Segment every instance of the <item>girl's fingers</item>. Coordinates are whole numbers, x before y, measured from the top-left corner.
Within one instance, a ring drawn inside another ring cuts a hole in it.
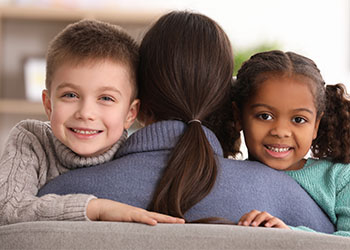
[[[270,219],[265,225],[265,227],[270,227],[279,228],[290,229],[283,221],[276,217],[274,217]]]
[[[264,212],[262,212],[258,214],[252,222],[251,225],[254,226],[260,226],[261,224],[266,222],[273,218],[274,217],[269,214],[270,213]]]
[[[265,223],[265,227],[278,227],[278,226],[280,223],[281,222],[278,218],[274,217],[272,218]]]
[[[244,214],[241,218],[238,223],[238,225],[249,226],[255,218],[255,217],[261,212],[257,210],[253,210],[248,213]]]

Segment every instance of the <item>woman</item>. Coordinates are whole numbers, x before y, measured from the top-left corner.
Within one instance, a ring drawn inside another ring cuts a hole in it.
[[[80,192],[92,194],[100,198],[107,198],[139,207],[183,218],[187,221],[200,221],[205,222],[230,220],[235,224],[245,212],[254,209],[266,211],[282,219],[290,226],[304,225],[322,232],[332,232],[334,228],[322,211],[299,185],[284,173],[273,170],[256,162],[232,160],[223,157],[237,152],[235,141],[231,139],[230,122],[224,116],[231,116],[230,93],[233,69],[233,57],[230,42],[225,33],[216,22],[203,15],[187,12],[172,12],[160,18],[145,35],[140,50],[139,82],[141,106],[139,118],[146,126],[133,134],[118,152],[114,161],[98,166],[72,171],[58,177],[42,189],[40,194],[49,193],[63,194]],[[231,147],[222,148],[220,144],[227,145],[226,140],[231,140]],[[274,182],[266,182],[273,176]]]

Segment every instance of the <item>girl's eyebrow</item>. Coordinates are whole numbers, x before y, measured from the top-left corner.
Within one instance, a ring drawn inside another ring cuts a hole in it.
[[[271,110],[274,110],[274,108],[266,104],[255,103],[257,104],[253,104],[252,103],[251,108],[264,107],[265,107]],[[293,110],[295,112],[307,112],[311,114],[312,116],[314,113],[311,109],[305,108],[298,108]]]
[[[302,111],[310,113],[312,115],[315,113],[311,110],[306,108],[300,108],[293,110],[296,111],[301,112]]]

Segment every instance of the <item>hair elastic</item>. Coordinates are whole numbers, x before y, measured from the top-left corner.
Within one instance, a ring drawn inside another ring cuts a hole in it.
[[[202,124],[200,120],[197,119],[193,119],[189,121],[188,120],[187,124],[194,123],[192,122],[197,122],[201,124]]]

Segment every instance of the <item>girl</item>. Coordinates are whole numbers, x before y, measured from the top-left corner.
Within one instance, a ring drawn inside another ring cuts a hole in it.
[[[350,236],[350,106],[350,102],[346,95],[345,87],[341,84],[326,86],[318,68],[313,61],[303,56],[291,52],[271,51],[256,54],[244,63],[238,74],[233,89],[234,113],[238,118],[237,127],[243,131],[248,152],[249,160],[259,161],[274,169],[283,170],[297,181],[312,197],[327,214],[337,230],[336,234]],[[267,227],[290,228],[281,220],[265,212],[254,210],[242,216],[239,222],[240,225],[258,226],[263,224]],[[304,159],[311,148],[313,158]],[[303,230],[313,230],[302,227]]]

